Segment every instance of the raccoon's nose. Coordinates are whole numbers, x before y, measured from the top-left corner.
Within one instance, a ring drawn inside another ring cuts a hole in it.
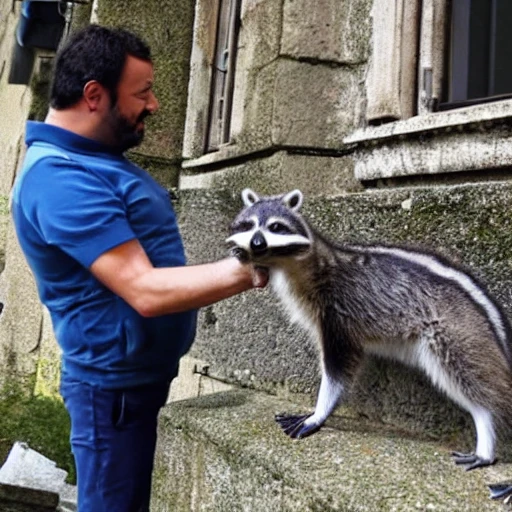
[[[267,244],[265,239],[263,235],[259,232],[255,233],[251,240],[250,245],[252,252],[256,254],[265,252],[267,248]]]

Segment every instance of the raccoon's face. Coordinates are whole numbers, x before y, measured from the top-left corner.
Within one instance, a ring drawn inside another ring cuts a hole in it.
[[[295,190],[284,195],[260,198],[255,192],[249,189],[243,189],[242,196],[245,207],[235,219],[230,228],[231,235],[226,241],[234,246],[233,253],[242,260],[248,260],[261,263],[267,263],[278,258],[286,258],[303,255],[311,245],[311,234],[306,224],[298,212],[302,204],[303,196],[299,190]]]

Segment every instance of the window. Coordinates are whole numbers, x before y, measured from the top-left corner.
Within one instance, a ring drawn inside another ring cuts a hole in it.
[[[446,64],[445,85],[440,109],[454,108],[512,96],[512,73],[511,69],[512,55],[512,32],[510,28],[512,21],[512,2],[508,0],[453,0],[448,7],[450,18]]]
[[[240,15],[240,0],[221,0],[219,8],[215,55],[213,65],[211,85],[211,92],[205,152],[216,151],[222,144],[230,143],[230,132],[236,56]]]
[[[512,21],[512,2],[508,0],[373,0],[372,20],[373,28],[372,50],[366,81],[367,109],[365,126],[344,138],[357,152],[354,173],[357,180],[368,182],[384,179],[415,176],[448,175],[455,172],[508,171],[512,166],[512,152],[508,130],[500,128],[512,120],[512,31],[508,28]]]
[[[512,97],[512,29],[512,1],[505,0],[374,0],[373,11],[373,52],[367,80],[368,112],[368,123],[376,125],[438,110],[447,110],[479,103]]]

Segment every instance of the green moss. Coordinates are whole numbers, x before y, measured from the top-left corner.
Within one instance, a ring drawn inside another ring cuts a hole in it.
[[[86,4],[73,4],[72,18],[71,23],[71,31],[73,32],[82,28],[86,27],[90,22],[91,13],[92,9],[92,1]]]
[[[59,389],[60,379],[60,358],[52,359],[45,358],[40,356],[38,360],[37,369],[36,380],[34,388],[34,395],[60,399]]]
[[[68,414],[61,400],[47,397],[27,397],[20,387],[11,384],[0,390],[0,430],[1,434],[0,445],[0,462],[4,458],[12,445],[17,441],[26,442],[30,447],[56,462],[58,467],[62,468],[68,472],[68,481],[74,483],[76,479],[73,457],[70,450],[69,439],[70,427]]]
[[[39,71],[35,73],[31,81],[30,86],[32,93],[32,101],[28,116],[28,120],[43,121],[48,113],[53,60],[52,58],[45,58],[39,60]]]
[[[243,206],[242,200],[238,189],[234,190],[224,188],[215,190],[201,189],[188,189],[179,191],[179,214],[182,215],[181,219],[185,220],[185,216],[196,208],[200,211],[211,213],[214,204],[220,213],[220,218],[225,218],[231,221],[238,213]]]
[[[508,253],[512,240],[511,221],[509,217],[510,192],[505,185],[490,185],[485,189],[461,186],[457,189],[426,189],[411,191],[396,191],[388,193],[364,194],[355,194],[328,201],[322,199],[306,200],[304,207],[305,215],[311,218],[312,224],[341,240],[351,239],[361,241],[384,241],[388,243],[418,243],[425,245],[444,248],[451,252],[465,252],[470,247],[485,255],[487,259],[503,260],[508,258]],[[402,202],[411,198],[411,209],[407,210],[402,207]]]
[[[120,26],[135,32],[150,45],[155,66],[155,83],[154,90],[160,104],[159,112],[149,120],[146,139],[140,149],[145,154],[167,157],[176,160],[181,159],[188,90],[190,53],[191,53],[194,12],[194,2],[187,0],[148,0],[144,2],[134,2],[130,0],[102,0],[98,6],[98,17],[101,24],[109,26]]]
[[[3,216],[8,216],[9,214],[9,197],[0,195],[0,215]]]
[[[163,186],[167,188],[178,187],[179,174],[181,166],[181,161],[172,160],[165,158],[154,157],[154,156],[144,154],[137,151],[130,151],[127,156],[133,162],[148,172]]]

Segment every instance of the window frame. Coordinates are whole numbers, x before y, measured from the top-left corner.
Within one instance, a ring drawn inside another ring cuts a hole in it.
[[[481,14],[488,17],[488,25],[483,28],[480,34],[471,33],[471,3],[475,0],[453,0],[447,3],[446,10],[451,9],[451,38],[446,43],[446,57],[443,99],[439,105],[439,110],[446,110],[507,99],[512,97],[512,86],[510,91],[500,93],[495,88],[495,76],[498,47],[496,40],[499,32],[498,19],[499,0],[490,0],[488,7],[489,11]],[[468,84],[471,82],[470,55],[472,45],[483,47],[487,56],[485,63],[476,64],[477,75],[485,80],[485,93],[477,97],[472,97]],[[478,35],[484,35],[484,44],[478,44]],[[506,2],[509,0],[500,0]]]
[[[396,9],[387,11],[377,8],[386,0],[374,0],[374,10],[379,16],[373,18],[373,51],[366,83],[368,107],[374,105],[373,112],[379,112],[371,95],[376,90],[373,81],[394,79],[393,86],[384,91],[393,94],[377,98],[384,107],[403,104],[406,92],[401,81],[401,71],[411,76],[411,68],[403,70],[405,65],[415,65],[417,96],[415,100],[416,112],[410,105],[403,110],[395,110],[394,115],[379,120],[371,118],[372,110],[367,110],[366,126],[356,130],[342,140],[355,153],[355,178],[360,181],[373,182],[380,179],[447,174],[455,172],[505,169],[512,168],[512,156],[511,139],[508,129],[502,127],[512,125],[512,99],[495,98],[476,104],[448,110],[439,110],[445,61],[444,56],[447,35],[445,28],[448,0],[411,0],[409,8],[422,8],[417,43],[417,61],[402,58],[407,45],[414,44],[413,38],[404,37],[403,26],[404,0],[395,0]],[[390,66],[381,66],[377,74],[371,65],[382,52],[375,44],[387,35],[391,39],[393,51],[389,60]],[[403,115],[412,111],[413,115]]]
[[[232,114],[238,38],[240,24],[241,0],[219,0],[217,24],[216,29],[215,53],[212,65],[209,105],[204,147],[204,154],[218,151],[220,147],[230,142],[231,136],[231,118]]]

